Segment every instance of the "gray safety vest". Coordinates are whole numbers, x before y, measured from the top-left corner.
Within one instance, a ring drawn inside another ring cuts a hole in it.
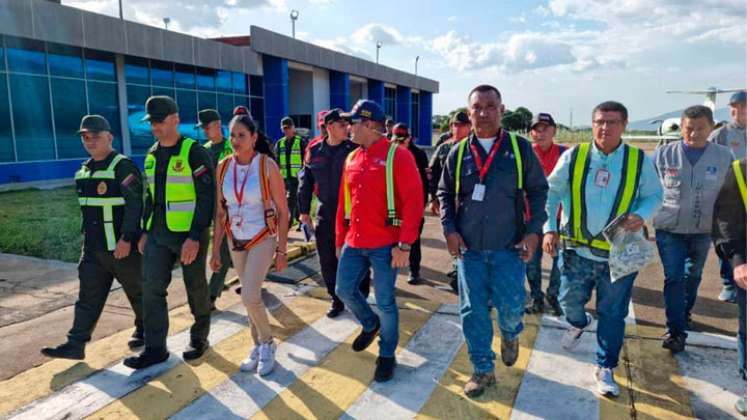
[[[709,141],[728,147],[734,155],[735,159],[741,159],[747,156],[747,132],[745,128],[738,127],[733,121],[716,130],[713,131],[709,137]]]
[[[682,140],[658,148],[655,162],[663,188],[663,200],[662,207],[652,220],[655,228],[674,233],[685,234],[711,233],[713,209],[717,195],[724,181],[725,175],[733,159],[732,154],[728,148],[714,143],[708,143],[704,152],[694,166],[691,165],[685,153]]]

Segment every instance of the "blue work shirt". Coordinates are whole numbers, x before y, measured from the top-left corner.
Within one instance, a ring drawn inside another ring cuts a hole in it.
[[[615,202],[623,171],[623,147],[617,147],[610,155],[604,155],[593,142],[590,151],[591,161],[587,175],[585,193],[587,230],[593,235],[599,234],[607,224]],[[639,186],[631,204],[630,213],[634,213],[649,223],[662,204],[663,191],[652,161],[649,157],[643,154],[642,172],[640,176]],[[566,153],[562,154],[555,168],[548,178],[549,189],[546,208],[547,214],[555,214],[562,203],[561,225],[568,225],[571,206],[571,187],[570,182],[572,149]],[[598,261],[606,261],[606,258],[593,255],[588,247],[579,247],[575,249],[579,256]],[[606,186],[599,186],[593,181],[598,170],[608,170],[609,178]],[[556,218],[549,218],[544,226],[544,232],[559,232]]]

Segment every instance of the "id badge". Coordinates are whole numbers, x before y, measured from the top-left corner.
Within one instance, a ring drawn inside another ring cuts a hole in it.
[[[472,200],[480,202],[484,200],[485,194],[485,189],[486,189],[484,184],[476,184],[474,187],[472,196]]]
[[[594,181],[595,186],[604,188],[608,186],[610,175],[609,171],[605,169],[598,169],[595,174]]]
[[[231,219],[231,226],[233,226],[240,229],[243,223],[243,218],[240,216],[233,216]]]

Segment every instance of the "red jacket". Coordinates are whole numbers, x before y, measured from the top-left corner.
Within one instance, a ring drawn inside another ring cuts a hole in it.
[[[554,143],[553,144],[550,149],[546,152],[541,149],[539,145],[533,143],[532,147],[536,155],[539,159],[544,172],[545,176],[549,176],[552,171],[557,163],[561,154],[568,148]]]
[[[419,226],[424,214],[422,186],[419,173],[413,156],[408,150],[400,146],[395,152],[393,174],[396,215],[401,219],[401,227],[387,226],[387,214],[385,166],[390,144],[384,136],[382,138],[366,149],[360,148],[346,164],[343,170],[343,178],[347,181],[351,197],[351,218],[349,226],[345,226],[344,191],[344,184],[341,184],[336,219],[336,246],[340,247],[345,243],[349,246],[357,248],[377,248],[402,242],[411,244],[417,240],[419,233]]]

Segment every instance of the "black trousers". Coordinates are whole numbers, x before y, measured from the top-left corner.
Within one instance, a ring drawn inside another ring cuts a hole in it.
[[[73,325],[68,334],[68,340],[72,343],[83,347],[89,341],[102,312],[111,289],[114,277],[121,284],[135,315],[135,326],[137,330],[143,331],[142,285],[141,268],[141,256],[134,247],[131,255],[119,260],[114,258],[112,252],[102,251],[83,251],[78,267],[80,286],[78,299],[75,304]]]
[[[422,257],[421,246],[421,237],[424,227],[424,218],[423,218],[420,225],[418,238],[411,246],[411,250],[409,255],[409,259],[410,273],[412,277],[418,278],[420,275],[421,261]]]
[[[329,221],[323,220],[317,220],[315,234],[317,251],[320,263],[322,276],[324,280],[329,294],[332,298],[333,302],[333,306],[343,308],[344,304],[335,294],[336,279],[337,275],[338,259],[336,255],[335,228],[335,224],[334,220]],[[366,275],[365,279],[361,281],[359,289],[364,296],[368,296],[370,291],[371,276],[369,271]]]

